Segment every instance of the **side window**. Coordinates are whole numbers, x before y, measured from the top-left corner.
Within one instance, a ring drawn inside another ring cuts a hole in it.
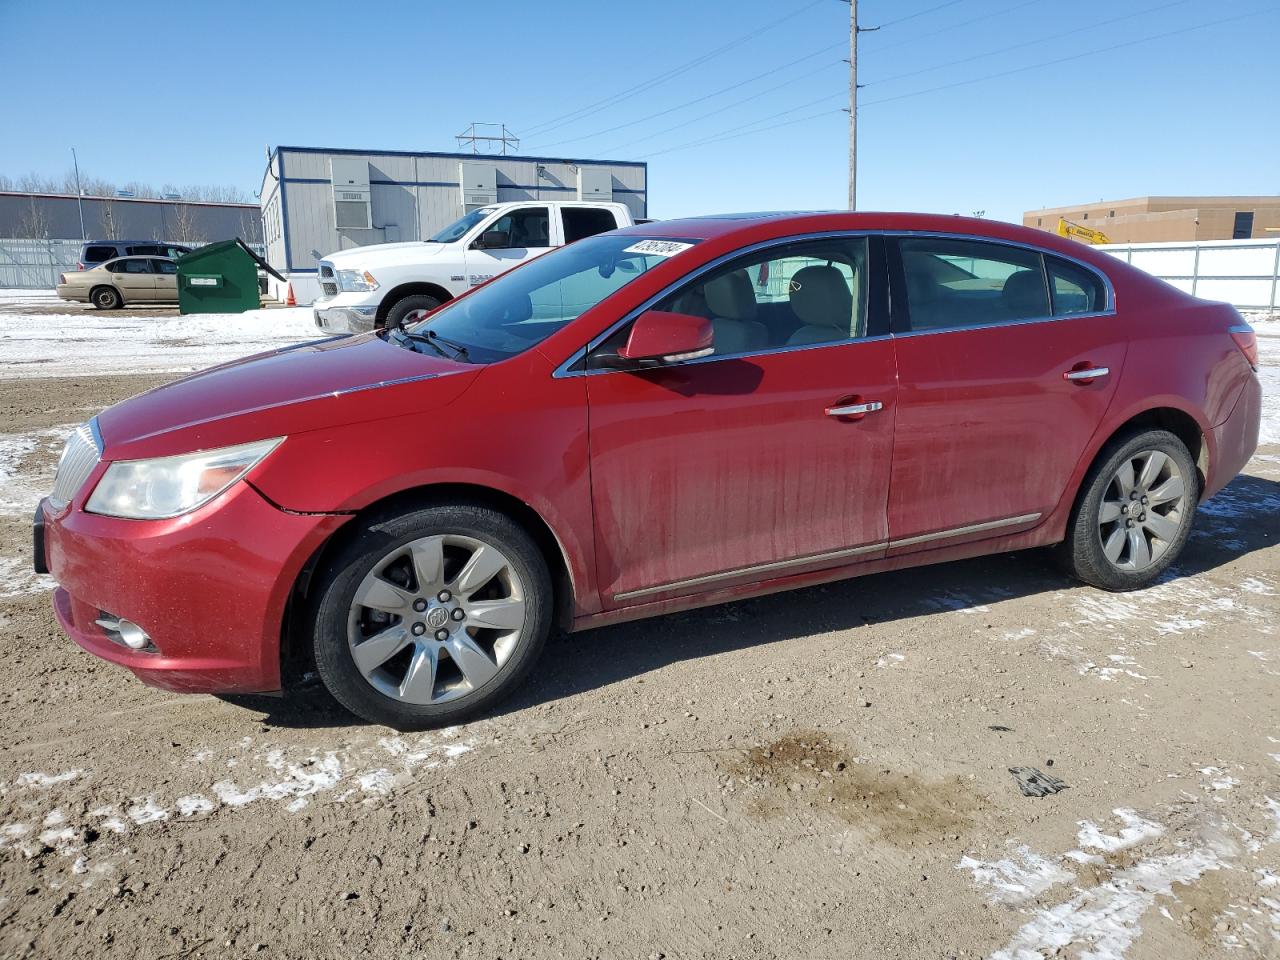
[[[148,274],[153,272],[149,260],[141,258],[136,259],[130,258],[119,261],[123,266],[122,272],[132,274]]]
[[[705,317],[713,322],[715,354],[730,355],[800,345],[841,342],[865,336],[867,309],[867,238],[809,241],[769,249],[737,260],[676,291],[658,304],[655,308]]]
[[[1057,316],[1084,313],[1094,313],[1106,309],[1106,295],[1104,285],[1093,272],[1077,265],[1046,255],[1046,265],[1050,282],[1053,314]]]
[[[507,233],[509,240],[509,248],[527,248],[548,247],[550,243],[549,218],[548,208],[542,207],[516,209],[503,216],[486,228],[484,232],[499,231]]]
[[[561,207],[565,244],[600,233],[618,228],[615,216],[610,210],[595,208]]]
[[[911,329],[915,331],[970,326],[1048,317],[1051,311],[1040,254],[1035,251],[997,243],[941,238],[905,237],[899,240]]]
[[[135,245],[127,248],[127,254],[131,256],[152,256],[162,253],[161,249],[155,245]]]
[[[98,245],[100,246],[90,246],[86,248],[83,261],[87,264],[100,264],[117,256],[117,252],[115,248],[111,246]]]
[[[177,265],[170,260],[162,259],[155,259],[151,261],[154,271],[161,274],[177,274]]]

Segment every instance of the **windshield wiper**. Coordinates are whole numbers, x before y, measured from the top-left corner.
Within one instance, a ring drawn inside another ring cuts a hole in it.
[[[399,328],[390,329],[390,335],[396,338],[399,343],[404,346],[410,343],[423,343],[429,346],[442,357],[446,359],[451,359],[441,346],[423,334],[411,333]]]
[[[444,337],[428,327],[425,337],[429,338],[429,342],[438,349],[438,344],[443,344],[451,349],[455,351],[456,358],[461,359],[468,359],[468,348],[464,345]],[[412,336],[419,336],[416,334],[409,334]]]
[[[408,331],[398,328],[392,332],[405,341],[411,341],[417,343],[425,343],[446,359],[468,359],[468,348],[461,344],[443,337],[434,331],[428,329],[426,334]],[[441,343],[455,352],[452,357],[442,348]]]

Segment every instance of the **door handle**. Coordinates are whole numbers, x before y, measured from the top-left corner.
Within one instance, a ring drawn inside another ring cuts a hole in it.
[[[826,415],[832,417],[861,417],[868,413],[879,411],[883,409],[883,403],[879,401],[867,401],[828,407],[825,411]]]
[[[1081,384],[1086,384],[1100,378],[1108,376],[1110,372],[1108,367],[1095,367],[1087,364],[1083,364],[1073,368],[1063,374],[1064,379]]]

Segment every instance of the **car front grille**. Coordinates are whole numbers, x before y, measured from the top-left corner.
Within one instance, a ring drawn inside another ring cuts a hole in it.
[[[337,283],[333,282],[334,272],[332,265],[326,262],[320,261],[319,268],[320,286],[325,297],[332,297],[337,295],[338,291]]]
[[[95,423],[91,422],[78,427],[68,438],[58,464],[53,490],[49,498],[54,509],[63,509],[79,491],[100,460],[102,449]]]

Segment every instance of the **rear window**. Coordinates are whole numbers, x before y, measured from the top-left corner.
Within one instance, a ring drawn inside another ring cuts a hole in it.
[[[618,228],[614,213],[605,209],[564,207],[562,213],[565,243],[571,243],[584,238]]]
[[[93,264],[100,263],[113,258],[118,255],[116,246],[94,245],[86,247],[83,256],[83,262],[87,264]]]

